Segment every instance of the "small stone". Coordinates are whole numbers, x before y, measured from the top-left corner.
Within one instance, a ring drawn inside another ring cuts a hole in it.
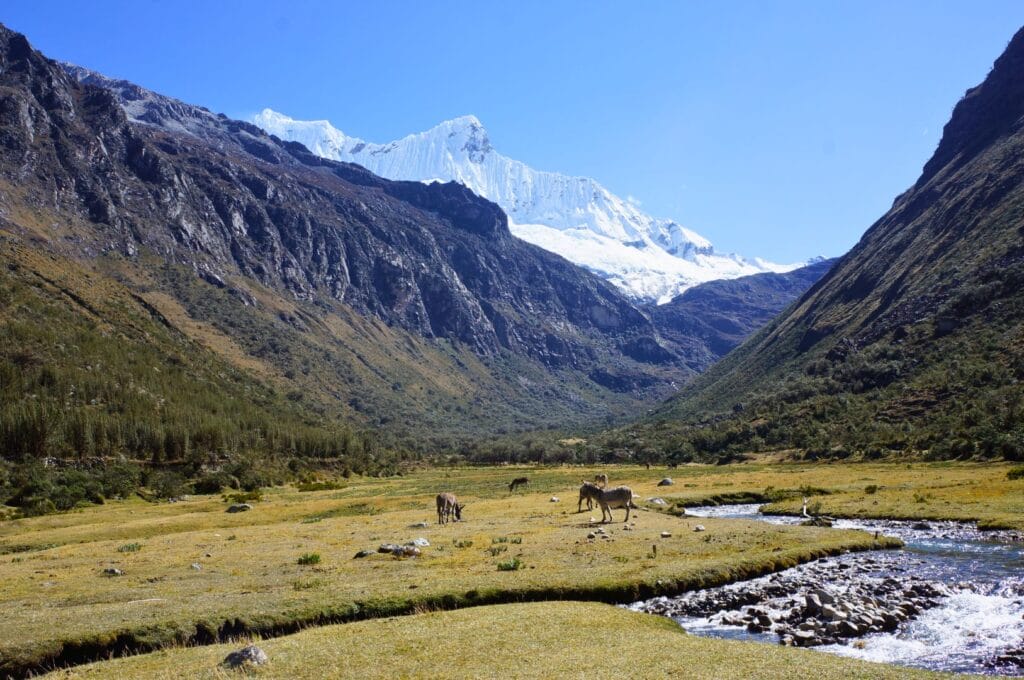
[[[661,487],[674,485],[674,481],[670,478],[666,477],[658,482],[657,486]]]
[[[429,547],[430,545],[429,541],[425,538],[419,537],[407,543],[404,545],[410,546],[421,547]]]
[[[108,567],[103,570],[103,574],[109,576],[121,576],[125,574],[121,569],[113,567]]]
[[[668,531],[662,531],[660,535],[662,539],[663,538],[669,538],[673,535]]]
[[[193,570],[200,571],[202,570],[202,565],[194,562],[190,565]]]
[[[232,668],[237,668],[246,665],[253,665],[258,666],[267,663],[269,659],[266,653],[261,649],[254,645],[248,645],[240,650],[230,653],[225,659],[223,664]]]
[[[206,558],[211,558],[212,556],[212,554],[210,553],[205,553],[204,556]]]
[[[550,502],[552,503],[556,503],[560,502],[560,500],[557,496],[553,496],[550,498]]]
[[[663,506],[668,504],[665,499],[658,497],[648,499],[648,502],[654,504]]]
[[[705,527],[699,524],[694,527],[693,531],[696,532],[702,532],[706,531]]]
[[[595,539],[596,539],[596,534],[592,532],[591,532],[587,534],[587,538],[592,540]]]
[[[354,559],[359,559],[367,557],[375,553],[370,550],[361,550],[355,554]]]
[[[410,528],[417,529],[428,528],[428,525],[429,526],[427,522],[420,522],[412,524],[408,527]]]
[[[252,510],[252,505],[248,503],[240,503],[236,504],[232,504],[227,508],[226,512],[231,513],[235,513],[248,511]]]

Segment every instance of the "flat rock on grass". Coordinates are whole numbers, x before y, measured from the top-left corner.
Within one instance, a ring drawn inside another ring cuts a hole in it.
[[[240,503],[236,504],[232,504],[227,508],[226,512],[231,513],[235,513],[248,511],[252,510],[253,506],[248,503]]]

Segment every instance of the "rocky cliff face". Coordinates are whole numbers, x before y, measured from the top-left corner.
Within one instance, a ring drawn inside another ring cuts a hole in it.
[[[193,271],[211,293],[227,293],[236,304],[207,319],[234,334],[247,325],[224,319],[256,309],[299,308],[278,316],[301,334],[338,316],[376,318],[390,329],[387,349],[412,363],[421,341],[451,343],[445,359],[465,368],[472,354],[478,383],[487,385],[491,405],[504,403],[521,427],[538,424],[554,399],[583,419],[669,393],[690,374],[671,345],[660,338],[648,317],[607,283],[560,258],[512,237],[503,211],[459,185],[385,181],[358,166],[321,159],[295,143],[282,142],[255,127],[124,84],[65,69],[34,51],[23,36],[0,28],[0,198],[5,230],[43,243],[53,253],[112,267],[171,296],[179,294],[159,278],[168,265]],[[380,340],[361,337],[369,345],[344,348],[393,392],[401,393],[405,381],[390,376],[389,358],[374,366],[367,357]],[[264,351],[271,361],[284,360],[288,346]],[[194,317],[205,308],[200,295],[187,308]],[[542,375],[546,398],[532,403]],[[332,397],[352,401],[344,391],[331,388]],[[337,337],[320,353],[339,350]],[[339,380],[353,378],[337,368]]]

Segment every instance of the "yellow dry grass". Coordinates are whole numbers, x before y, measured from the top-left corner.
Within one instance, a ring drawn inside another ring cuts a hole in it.
[[[946,678],[951,676],[846,659],[813,651],[688,636],[670,620],[597,603],[555,602],[492,606],[324,627],[257,643],[268,654],[268,664],[243,671],[230,671],[220,665],[228,653],[241,647],[239,643],[167,651],[94,664],[45,676],[51,678],[118,680],[184,678],[235,678],[242,677],[303,679],[336,678],[652,678],[667,677],[712,680],[738,678],[772,680],[790,678],[898,680],[920,678]]]
[[[600,512],[576,514],[575,490],[581,477],[592,477],[595,470],[486,468],[453,470],[433,469],[391,479],[355,479],[341,490],[302,493],[290,488],[273,490],[248,513],[228,514],[219,496],[194,497],[179,503],[116,502],[67,514],[13,521],[0,525],[0,600],[6,615],[0,619],[0,654],[13,664],[58,657],[63,643],[104,647],[124,632],[135,646],[158,646],[224,629],[276,630],[295,622],[335,621],[412,611],[417,607],[454,607],[531,599],[583,598],[616,601],[748,577],[822,554],[877,546],[868,534],[804,527],[779,527],[762,523],[700,520],[707,532],[692,531],[697,521],[649,511],[637,512],[631,530],[624,530],[620,509],[606,539],[587,539]],[[452,490],[467,502],[464,522],[440,527],[435,524],[434,494],[442,490]],[[643,500],[657,494],[661,472],[633,468],[611,470],[613,482],[629,482]],[[354,560],[356,551],[426,537],[431,544],[419,558],[402,560],[381,553]],[[527,493],[508,495],[507,480],[526,473],[532,480]],[[304,567],[296,562],[305,553],[319,553],[321,563]],[[498,562],[520,559],[522,569],[499,572]],[[108,566],[124,570],[124,576],[103,576]],[[138,551],[120,552],[119,547],[139,542]],[[705,480],[698,483],[710,492],[715,488]]]

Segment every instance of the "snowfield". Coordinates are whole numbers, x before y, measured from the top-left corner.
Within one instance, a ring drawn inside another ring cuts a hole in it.
[[[323,158],[356,163],[385,178],[399,180],[460,182],[481,196],[497,203],[508,215],[512,232],[518,237],[557,254],[600,275],[637,300],[665,302],[696,284],[718,279],[733,278],[769,271],[786,272],[806,263],[781,265],[731,254],[716,253],[710,241],[674,221],[650,217],[631,202],[614,195],[593,179],[537,170],[495,151],[481,122],[472,115],[446,121],[429,130],[381,145],[344,134],[327,121],[299,121],[267,108],[252,118],[253,123],[282,139],[299,142]]]

